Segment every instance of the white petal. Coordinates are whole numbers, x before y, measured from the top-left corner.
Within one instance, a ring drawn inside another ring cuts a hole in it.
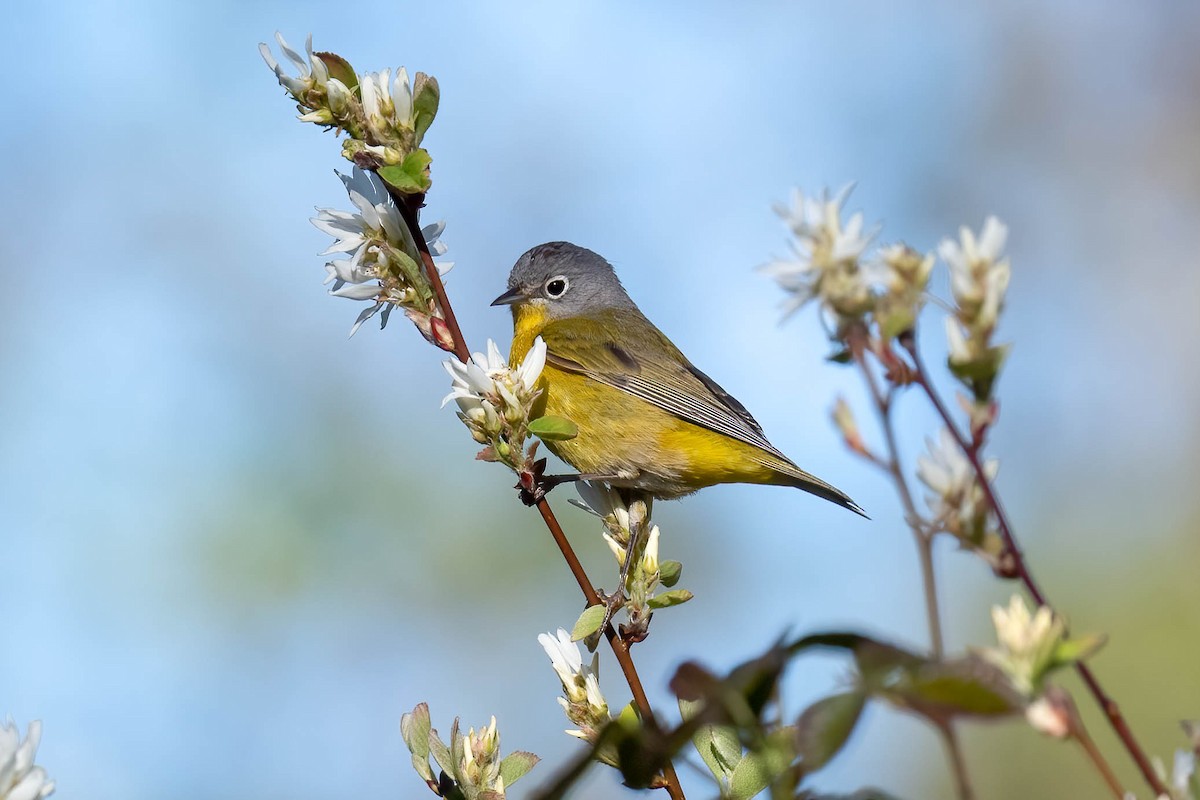
[[[379,296],[382,288],[376,283],[372,284],[348,284],[329,293],[333,296],[340,297],[356,300],[362,300],[373,299]]]
[[[407,123],[412,116],[412,94],[407,72],[404,67],[399,67],[392,88],[392,96],[394,107],[394,113],[396,120],[402,123]]]

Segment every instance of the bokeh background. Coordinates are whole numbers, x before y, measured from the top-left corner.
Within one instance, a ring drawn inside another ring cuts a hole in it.
[[[608,255],[643,310],[751,409],[784,452],[855,496],[875,519],[869,523],[795,491],[723,486],[657,509],[665,557],[680,558],[694,602],[661,616],[636,655],[653,700],[667,708],[666,678],[685,657],[722,669],[754,654],[782,633],[850,626],[920,647],[926,643],[916,556],[888,484],[842,450],[826,416],[839,392],[867,414],[855,374],[824,362],[827,346],[811,311],[779,325],[777,288],[752,269],[786,248],[772,205],[797,184],[812,189],[859,181],[850,206],[922,249],[994,212],[1010,224],[1014,277],[1003,334],[1016,345],[1001,384],[1000,486],[1041,580],[1078,630],[1112,634],[1095,664],[1149,751],[1168,756],[1183,741],[1175,721],[1200,714],[1200,497],[1196,492],[1200,364],[1200,12],[1192,3],[886,3],[259,3],[255,2],[6,3],[0,35],[9,70],[0,140],[0,264],[0,553],[3,559],[0,712],[45,722],[40,758],[68,798],[426,797],[397,731],[400,714],[425,699],[441,729],[498,716],[506,748],[533,749],[553,764],[578,750],[554,701],[557,684],[535,635],[573,622],[581,599],[536,516],[519,505],[501,468],[472,461],[474,445],[440,400],[448,386],[438,356],[403,321],[346,338],[358,305],[323,294],[322,237],[307,221],[315,206],[347,207],[334,137],[293,121],[293,110],[255,50],[275,32],[345,54],[362,70],[403,64],[438,76],[444,104],[427,143],[435,158],[428,219],[445,217],[455,268],[449,290],[472,344],[509,340],[508,314],[488,307],[518,254],[537,242],[565,237]],[[984,798],[1095,797],[1104,790],[1079,753],[1014,723],[966,728],[967,756]],[[938,741],[917,721],[874,707],[847,749],[814,783],[830,791],[875,784],[914,799],[949,795]],[[1013,590],[949,545],[938,551],[950,645],[992,642],[987,608]],[[794,711],[846,680],[843,660],[813,656],[789,673],[786,703]],[[596,528],[560,491],[561,516],[600,584],[614,582]],[[902,449],[914,457],[936,423],[915,397],[902,405]],[[1107,728],[1091,713],[1093,733],[1131,787],[1143,790]],[[614,797],[616,781],[598,771],[577,796]],[[604,687],[618,705],[627,695],[606,653]],[[925,343],[934,362],[943,348],[936,320]]]

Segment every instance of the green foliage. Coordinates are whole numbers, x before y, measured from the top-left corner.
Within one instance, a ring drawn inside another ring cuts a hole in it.
[[[801,715],[796,726],[796,748],[806,772],[813,772],[826,765],[847,742],[864,708],[867,696],[864,691],[856,690],[827,697],[812,704]]]
[[[599,632],[608,608],[603,604],[598,604],[589,607],[580,615],[572,629],[571,637],[572,641],[581,641]]]
[[[415,77],[413,91],[413,101],[415,140],[417,144],[421,143],[426,132],[432,123],[437,113],[440,101],[440,88],[436,79],[419,71]]]
[[[659,579],[662,585],[668,588],[672,587],[677,584],[681,576],[682,570],[682,562],[671,560],[659,562]]]
[[[578,434],[578,426],[572,421],[563,417],[551,416],[544,416],[530,421],[527,427],[529,432],[546,441],[560,441],[574,439]]]
[[[666,608],[684,603],[692,599],[694,595],[689,590],[681,589],[677,589],[662,593],[650,598],[647,603],[650,608],[655,609]]]
[[[400,164],[385,165],[378,169],[377,173],[389,187],[402,194],[420,194],[428,191],[431,186],[430,172],[431,156],[425,149],[419,148],[406,155]]]

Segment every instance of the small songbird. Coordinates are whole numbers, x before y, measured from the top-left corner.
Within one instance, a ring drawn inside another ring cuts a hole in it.
[[[772,484],[796,487],[866,516],[845,493],[799,468],[767,440],[760,426],[743,405],[692,364],[668,338],[646,318],[624,290],[611,264],[594,252],[567,242],[551,242],[532,248],[518,259],[508,279],[508,290],[491,305],[510,305],[515,326],[510,363],[518,365],[539,335],[548,347],[537,412],[569,419],[577,425],[578,435],[568,440],[545,442],[546,447],[589,479],[602,480],[616,487],[640,490],[656,498],[676,498],[718,483]]]

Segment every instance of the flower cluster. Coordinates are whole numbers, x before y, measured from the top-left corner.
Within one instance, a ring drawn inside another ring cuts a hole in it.
[[[864,219],[860,212],[842,222],[842,207],[852,187],[848,186],[831,198],[827,191],[818,197],[808,196],[796,189],[790,206],[779,204],[774,208],[792,233],[792,258],[774,260],[761,269],[793,296],[785,303],[785,316],[801,308],[811,300],[817,299],[832,313],[839,323],[859,318],[873,307],[874,300],[869,283],[860,265],[860,257],[874,236],[864,230]]]
[[[44,769],[34,763],[41,735],[41,721],[34,721],[29,724],[25,740],[21,740],[19,730],[10,717],[0,728],[0,800],[41,800],[54,792],[55,782],[49,779]]]
[[[310,35],[306,42],[306,55],[298,54],[277,32],[276,39],[283,56],[295,66],[299,74],[296,78],[288,75],[274,57],[269,46],[264,43],[258,46],[263,58],[279,82],[299,105],[301,120],[346,131],[350,137],[344,145],[343,154],[360,165],[374,168],[405,165],[412,154],[421,153],[418,147],[436,112],[440,95],[436,80],[420,72],[412,83],[403,66],[393,74],[391,70],[358,74],[345,59],[331,53],[313,53]],[[412,179],[420,183],[413,191],[425,191],[429,181],[422,174],[428,165],[427,154],[423,154],[407,165]]]
[[[948,429],[943,429],[937,441],[927,440],[928,454],[918,458],[917,476],[930,490],[926,500],[934,516],[935,524],[955,537],[963,547],[979,553],[995,567],[999,566],[999,557],[1003,549],[1002,539],[994,527],[994,514],[988,503],[973,467]],[[994,479],[1000,467],[997,460],[987,460],[982,466],[989,480]]]
[[[1001,256],[1007,236],[1007,229],[996,217],[988,217],[978,237],[969,228],[961,227],[958,241],[945,238],[938,247],[939,256],[949,265],[952,292],[955,303],[954,315],[946,320],[950,369],[972,392],[977,403],[985,403],[990,399],[993,383],[1007,352],[1007,346],[995,346],[992,341],[1010,279],[1011,270],[1009,260]]]
[[[879,249],[871,270],[881,285],[873,311],[882,337],[886,340],[912,329],[924,304],[928,284],[935,260],[932,254],[923,254],[904,244],[900,243]]]
[[[381,323],[385,325],[393,308],[400,307],[428,340],[446,349],[453,349],[453,344],[442,311],[426,274],[420,254],[413,236],[382,181],[374,174],[355,167],[350,176],[339,175],[357,212],[323,209],[311,220],[316,227],[336,240],[322,255],[344,255],[326,263],[326,284],[332,283],[330,293],[334,296],[372,303],[358,317],[351,331],[352,336],[365,321],[381,312]],[[443,255],[447,248],[439,240],[446,224],[440,222],[421,229],[433,255]],[[452,268],[452,261],[436,264],[440,275]]]
[[[565,731],[570,735],[594,743],[600,731],[610,720],[608,705],[601,693],[598,682],[598,655],[594,655],[590,664],[584,664],[579,647],[565,630],[559,628],[556,634],[539,634],[538,640],[551,660],[552,665],[561,682],[565,697],[557,698],[568,718],[578,729]]]
[[[453,359],[445,361],[445,366],[452,379],[452,391],[443,399],[442,406],[453,400],[457,403],[459,417],[468,428],[476,441],[485,446],[478,456],[481,460],[498,461],[519,472],[527,467],[533,452],[526,452],[524,444],[529,434],[529,424],[541,391],[537,386],[546,358],[546,346],[539,336],[518,367],[510,367],[494,342],[489,339],[487,355],[476,353],[465,363]]]
[[[642,641],[648,633],[649,623],[654,610],[680,604],[693,598],[691,592],[681,589],[657,593],[659,585],[669,588],[677,583],[681,575],[682,565],[677,561],[659,561],[659,527],[649,522],[652,500],[648,495],[620,491],[604,483],[591,481],[580,481],[575,484],[582,502],[571,500],[572,504],[600,518],[606,527],[603,536],[624,576],[624,608],[628,615],[628,623],[621,628],[622,638],[631,641]],[[626,566],[631,553],[633,560]]]
[[[1000,647],[983,649],[980,654],[1001,669],[1008,677],[1016,689],[1032,700],[1045,692],[1047,676],[1056,669],[1086,659],[1104,644],[1103,636],[1090,636],[1073,639],[1067,639],[1065,621],[1046,606],[1039,606],[1032,615],[1020,595],[1013,595],[1007,608],[996,606],[992,608],[992,617]]]
[[[442,797],[472,800],[504,800],[508,787],[531,770],[540,759],[532,753],[516,751],[500,759],[500,738],[493,715],[488,726],[461,733],[458,718],[452,725],[449,746],[442,742],[436,730],[432,729],[428,707],[423,703],[401,718],[401,734],[412,755],[413,766],[433,792]],[[429,760],[431,754],[441,770],[441,774],[435,778]]]

